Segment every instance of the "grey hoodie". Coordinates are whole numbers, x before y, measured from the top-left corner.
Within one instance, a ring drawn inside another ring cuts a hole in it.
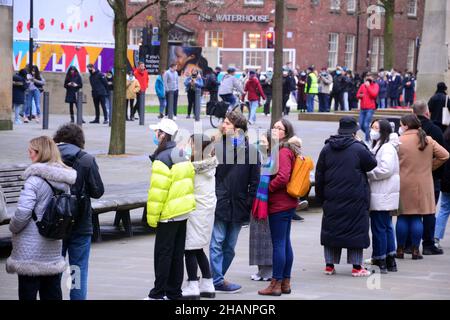
[[[25,276],[44,276],[55,275],[63,272],[66,268],[66,264],[62,254],[62,240],[52,240],[42,237],[39,233],[36,224],[32,218],[32,212],[35,211],[38,220],[41,220],[45,209],[53,194],[51,188],[43,179],[45,179],[56,189],[69,192],[71,184],[75,183],[76,179],[76,171],[59,164],[55,164],[37,163],[30,166],[23,175],[25,182],[24,188],[21,193],[16,211],[10,222],[9,228],[12,233],[12,243],[13,249],[11,255],[7,260],[6,265],[7,272]]]

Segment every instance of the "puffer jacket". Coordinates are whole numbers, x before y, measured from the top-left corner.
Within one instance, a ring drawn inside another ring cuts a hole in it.
[[[187,226],[185,250],[197,250],[209,246],[215,218],[215,209],[217,201],[215,191],[215,175],[218,162],[217,157],[212,157],[202,161],[192,162],[195,170],[195,178],[194,182],[195,190],[196,210],[189,214]]]
[[[169,220],[180,216],[189,213],[194,210],[196,206],[194,192],[194,178],[195,174],[193,164],[189,161],[180,162],[175,164],[170,168],[163,161],[155,160],[152,166],[152,173],[148,195],[147,208],[147,221],[150,226],[156,228],[159,221]]]
[[[45,238],[41,236],[35,223],[32,218],[33,209],[36,214],[38,221],[41,220],[47,205],[53,195],[52,188],[42,179],[45,179],[56,189],[69,192],[70,186],[75,183],[77,175],[75,170],[63,166],[59,164],[53,164],[37,163],[30,166],[25,172],[23,177],[26,181],[20,196],[17,209],[10,222],[9,228],[12,233],[12,252],[6,263],[6,269],[8,273],[16,273],[22,276],[45,276],[56,275],[66,270],[66,264],[62,254],[62,240],[53,240]]]
[[[400,190],[400,173],[398,153],[399,143],[399,136],[395,133],[390,134],[390,140],[379,148],[378,144],[373,148],[372,153],[376,154],[377,163],[377,167],[371,171],[367,173],[368,178],[371,191],[370,211],[386,211],[397,210],[399,206]]]

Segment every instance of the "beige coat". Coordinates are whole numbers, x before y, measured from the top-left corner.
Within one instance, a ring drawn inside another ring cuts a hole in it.
[[[419,143],[418,130],[407,130],[400,138],[400,147],[399,151],[400,167],[400,185],[401,213],[407,215],[423,215],[434,214],[436,211],[432,171],[444,164],[449,158],[449,153],[432,138],[427,135],[428,145],[423,152],[419,150]]]
[[[140,92],[140,85],[138,80],[135,79],[132,81],[127,80],[127,86],[126,95],[128,100],[135,100],[137,96],[135,95]]]

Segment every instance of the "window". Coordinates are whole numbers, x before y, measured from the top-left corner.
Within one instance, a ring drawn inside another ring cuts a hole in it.
[[[263,63],[263,52],[257,51],[250,51],[253,49],[259,49],[263,48],[263,38],[264,38],[262,34],[258,32],[244,32],[244,47],[247,49],[251,49],[245,51],[245,65],[246,67],[250,66],[255,67],[261,67]]]
[[[245,0],[244,3],[246,5],[256,5],[261,6],[259,5],[263,6],[264,4],[264,0]]]
[[[378,72],[379,69],[384,68],[384,41],[382,37],[374,37],[372,40],[371,61],[371,72]]]
[[[130,28],[129,40],[129,44],[132,45],[140,45],[142,41],[142,34],[143,28],[132,28],[131,30]]]
[[[351,13],[355,13],[356,9],[356,0],[347,0],[347,12]]]
[[[336,33],[332,33],[330,34],[329,35],[329,39],[328,58],[328,66],[331,68],[335,67],[338,63],[338,59],[339,35]]]
[[[246,48],[254,49],[258,49],[263,47],[262,44],[263,37],[262,37],[261,33],[255,32],[248,32],[250,33],[245,33],[246,38],[245,45]]]
[[[206,47],[223,47],[223,32],[221,31],[206,31]]]
[[[330,0],[330,9],[334,11],[339,11],[340,9],[340,0]]]
[[[344,64],[347,68],[352,69],[353,69],[354,65],[354,60],[355,36],[353,35],[347,35],[346,38],[345,49]]]
[[[417,0],[408,0],[407,5],[407,13],[408,17],[417,17]]]
[[[408,47],[407,66],[407,70],[412,72],[414,71],[415,53],[415,48],[416,44],[415,40],[409,40],[408,43]]]

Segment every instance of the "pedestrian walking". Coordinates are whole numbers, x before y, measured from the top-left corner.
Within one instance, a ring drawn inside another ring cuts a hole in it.
[[[140,92],[137,93],[136,99],[136,103],[133,110],[131,119],[137,120],[139,119],[134,117],[137,111],[139,115],[139,117],[141,117],[140,110],[140,100],[144,98],[144,105],[145,103],[145,95],[147,90],[149,86],[149,75],[144,62],[140,61],[138,64],[138,68],[134,68],[134,75],[135,77],[138,81],[140,85]]]
[[[435,124],[441,128],[442,132],[445,132],[447,128],[447,124],[443,124],[443,109],[446,105],[450,113],[450,98],[447,93],[447,85],[443,82],[437,83],[437,88],[436,93],[432,96],[428,102],[429,109],[431,114],[431,119]]]
[[[71,288],[70,295],[71,300],[87,300],[89,260],[91,245],[91,240],[93,233],[91,198],[97,199],[101,198],[104,193],[104,186],[95,157],[87,153],[83,150],[85,146],[85,138],[81,127],[75,124],[65,124],[58,129],[53,138],[61,154],[62,160],[66,166],[70,167],[76,170],[77,174],[77,178],[75,182],[71,187],[71,194],[76,195],[77,199],[79,211],[76,215],[76,222],[69,237],[63,241],[62,254],[65,258],[68,254],[68,260],[71,267],[72,283],[80,284]]]
[[[252,70],[249,73],[249,78],[246,83],[244,91],[245,91],[244,96],[242,100],[244,100],[246,94],[250,105],[250,110],[248,122],[251,126],[256,123],[256,114],[260,99],[266,100],[267,99],[264,93],[260,83],[256,76],[256,72]]]
[[[25,97],[25,93],[27,89],[27,83],[26,81],[27,73],[25,69],[21,69],[17,74],[13,75],[13,96],[12,94],[13,100],[13,108],[15,116],[14,124],[18,125],[22,124],[21,115],[24,111]],[[28,122],[28,117],[25,115],[23,118],[24,122]]]
[[[41,94],[44,90],[45,80],[42,76],[37,65],[28,66],[27,85],[26,97],[25,115],[31,122],[34,118],[36,122],[40,123],[40,113],[41,115],[40,104]]]
[[[214,71],[206,75],[205,80],[205,91],[206,89],[209,93],[210,97],[210,102],[215,103],[219,102],[218,101],[218,92],[220,84],[220,81],[218,81],[218,78],[222,70],[220,67],[216,67]]]
[[[370,124],[372,120],[373,115],[376,109],[376,100],[378,96],[379,91],[379,87],[371,75],[368,75],[364,84],[362,84],[357,93],[357,98],[361,101],[360,105],[360,109],[359,124],[361,129],[365,134],[365,141],[368,142],[370,141]]]
[[[99,110],[100,104],[103,112],[104,120],[103,124],[108,124],[109,120],[108,119],[108,113],[106,103],[106,98],[108,95],[108,84],[106,79],[103,73],[96,69],[93,64],[88,64],[87,68],[90,74],[90,82],[92,89],[92,94],[95,110],[95,119],[89,123],[100,123],[100,108]]]
[[[424,259],[419,250],[423,232],[423,228],[422,217],[426,215],[434,215],[436,211],[432,171],[443,165],[449,159],[449,153],[432,138],[425,133],[421,127],[420,121],[415,114],[410,114],[402,117],[400,122],[401,128],[399,129],[400,137],[400,149],[399,153],[400,165],[400,191],[401,213],[397,220],[396,230],[397,242],[397,258],[404,259],[404,250],[407,238],[410,234],[412,243],[412,260]]]
[[[64,87],[66,89],[66,93],[65,102],[69,104],[70,120],[73,124],[75,122],[74,111],[74,105],[77,106],[77,99],[78,101],[77,95],[79,91],[83,86],[82,79],[78,70],[75,66],[71,66],[68,70],[65,78]]]
[[[325,274],[332,275],[336,273],[335,264],[339,264],[341,256],[342,248],[347,248],[347,263],[353,264],[352,277],[362,277],[369,276],[370,272],[362,267],[363,261],[363,250],[369,247],[370,243],[369,234],[369,222],[370,192],[367,174],[378,165],[375,157],[364,144],[356,139],[356,133],[359,129],[355,118],[349,117],[343,117],[340,121],[338,135],[332,136],[325,142],[325,146],[321,151],[317,165],[315,177],[315,189],[318,200],[323,206],[323,213],[321,232],[321,243],[324,247],[326,267]]]
[[[400,190],[400,175],[398,151],[399,145],[399,137],[393,130],[389,121],[383,119],[372,121],[370,134],[372,143],[371,148],[372,153],[376,156],[377,163],[377,167],[371,171],[367,173],[370,187],[370,217],[372,236],[372,264],[380,268],[381,273],[394,272],[398,271],[395,259],[396,249],[394,228],[392,223],[391,212],[397,211],[399,206]]]
[[[444,238],[446,227],[450,213],[450,161],[447,161],[444,166],[444,171],[441,182],[441,188],[440,205],[438,213],[436,218],[435,233],[435,246],[443,252],[439,242]],[[448,127],[444,134],[445,144],[447,151],[450,151],[450,130]]]
[[[164,111],[166,107],[167,102],[166,97],[166,93],[164,85],[163,74],[164,76],[164,71],[161,70],[159,75],[157,77],[155,83],[155,91],[157,95],[159,102],[159,114],[158,118],[160,119],[164,118]],[[132,121],[134,120],[133,116],[132,118],[131,117]]]
[[[187,95],[188,101],[187,119],[191,119],[191,114],[193,111],[194,115],[194,119],[195,117],[195,112],[196,94],[197,90],[201,90],[203,88],[204,84],[203,78],[202,78],[197,69],[193,69],[191,76],[186,78],[184,82],[185,87]]]
[[[169,68],[164,74],[163,78],[164,82],[164,87],[166,91],[167,109],[166,107],[165,115],[168,116],[169,114],[169,108],[172,108],[174,119],[173,117],[173,121],[177,119],[177,110],[179,91],[178,86],[179,76],[177,70],[177,63],[172,63]],[[173,105],[169,105],[169,95],[173,95],[172,104]]]
[[[294,258],[290,236],[292,219],[298,204],[298,199],[290,195],[287,191],[287,186],[290,180],[291,176],[297,156],[300,154],[301,142],[296,136],[292,124],[286,119],[281,119],[275,123],[272,129],[272,139],[278,143],[273,146],[271,155],[274,167],[278,169],[271,177],[269,185],[268,203],[269,223],[272,240],[273,250],[273,272],[270,285],[264,289],[257,292],[262,295],[278,296],[291,293],[291,272]]]
[[[216,154],[219,164],[216,170],[216,189],[217,203],[215,213],[215,219],[210,247],[210,255],[211,267],[216,292],[235,293],[240,291],[241,286],[225,280],[225,276],[235,256],[235,248],[239,233],[243,224],[249,224],[251,207],[256,194],[260,172],[260,165],[256,148],[250,144],[246,135],[247,131],[247,119],[239,112],[232,111],[227,113],[221,129],[221,137],[215,145]]]
[[[126,102],[125,109],[126,121],[134,121],[134,116],[133,111],[134,107],[134,103],[137,98],[137,96],[141,91],[140,84],[138,80],[136,78],[133,71],[130,71],[127,76],[126,89]],[[130,108],[130,116],[128,116],[128,104]]]
[[[186,268],[188,276],[188,283],[187,287],[183,289],[183,298],[198,299],[201,297],[210,298],[215,298],[215,291],[209,261],[203,249],[210,246],[211,236],[214,223],[214,216],[216,205],[215,182],[215,174],[218,161],[214,154],[214,150],[211,138],[205,135],[198,134],[191,136],[185,152],[192,162],[195,170],[194,189],[196,204],[196,210],[190,213],[187,223],[185,254]],[[202,276],[200,283],[197,275],[197,269],[199,266]]]
[[[38,292],[40,300],[62,300],[61,277],[67,266],[61,254],[62,250],[62,240],[50,240],[41,236],[32,215],[36,215],[37,221],[41,221],[47,206],[53,196],[53,189],[69,193],[70,185],[75,183],[77,176],[76,171],[67,167],[62,163],[59,151],[54,142],[49,137],[43,136],[31,140],[28,147],[28,153],[32,163],[26,170],[23,175],[25,182],[24,188],[21,192],[16,210],[10,221],[9,229],[12,233],[12,252],[6,263],[6,269],[8,273],[16,273],[18,277],[18,288],[19,300],[36,300]]]
[[[161,300],[165,298],[172,300],[182,299],[182,286],[184,274],[184,264],[183,259],[185,247],[187,219],[196,206],[194,192],[194,168],[192,164],[182,151],[177,148],[174,140],[178,131],[178,127],[174,121],[169,119],[163,119],[158,124],[149,126],[153,133],[153,142],[158,146],[155,152],[150,158],[152,162],[152,172],[147,204],[147,221],[150,226],[156,229],[156,235],[154,251],[154,268],[155,278],[154,287],[145,300]]]
[[[267,116],[271,113],[272,91],[272,79],[270,79],[266,76],[265,75],[261,75],[260,77],[260,81],[263,92],[266,97],[264,104],[264,115]]]

